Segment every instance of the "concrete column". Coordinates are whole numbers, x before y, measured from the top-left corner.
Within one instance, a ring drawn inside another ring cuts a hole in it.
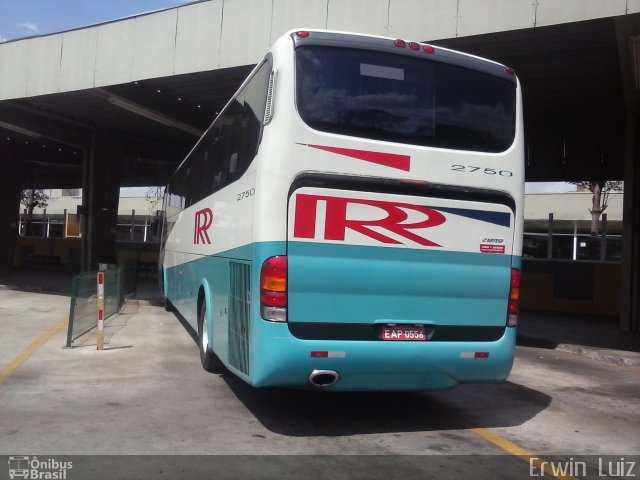
[[[0,163],[3,173],[0,177],[0,271],[9,269],[12,266],[18,229],[20,200],[20,196],[22,181],[22,169],[19,161],[20,153],[10,146],[8,142],[0,142]]]
[[[640,178],[638,164],[640,157],[640,122],[637,113],[628,113],[627,118],[624,190],[623,219],[622,281],[621,318],[621,329],[626,330],[640,330],[639,291],[640,245],[640,199]]]
[[[553,259],[553,252],[554,218],[554,214],[549,212],[548,217],[548,231],[547,236],[548,240],[547,249],[547,259]]]
[[[119,191],[122,179],[123,165],[123,157],[122,140],[113,133],[103,129],[97,129],[94,135],[93,147],[88,157],[87,227],[88,247],[87,246],[88,269],[96,270],[99,263],[116,263],[116,245],[115,245]]]
[[[617,39],[619,63],[624,97],[626,115],[625,121],[624,187],[623,222],[622,279],[620,326],[622,330],[640,330],[639,291],[640,245],[640,172],[640,70],[639,66],[640,51],[637,41],[640,35],[640,15],[628,15],[614,18]]]

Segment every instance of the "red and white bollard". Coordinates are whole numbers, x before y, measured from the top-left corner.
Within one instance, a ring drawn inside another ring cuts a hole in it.
[[[103,350],[104,346],[104,272],[98,272],[97,275],[97,350]]]

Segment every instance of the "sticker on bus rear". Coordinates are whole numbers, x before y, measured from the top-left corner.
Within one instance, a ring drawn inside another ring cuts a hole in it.
[[[487,254],[506,254],[505,238],[501,238],[483,237],[480,243],[480,252]]]

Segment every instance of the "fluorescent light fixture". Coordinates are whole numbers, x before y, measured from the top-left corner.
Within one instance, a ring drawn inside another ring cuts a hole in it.
[[[41,138],[42,134],[33,131],[25,128],[21,127],[2,121],[0,121],[0,128],[4,128],[20,134],[34,138]]]
[[[109,103],[131,112],[167,126],[173,127],[173,120],[170,118],[148,109],[147,108],[129,101],[117,96],[112,96],[108,98]]]
[[[45,161],[29,160],[24,160],[24,163],[27,163],[41,166],[50,167],[62,168],[81,169],[83,168],[82,165],[63,163]]]
[[[183,122],[172,118],[166,115],[136,103],[100,88],[94,89],[95,94],[106,100],[113,105],[163,125],[178,129],[197,137],[202,136],[204,132]]]

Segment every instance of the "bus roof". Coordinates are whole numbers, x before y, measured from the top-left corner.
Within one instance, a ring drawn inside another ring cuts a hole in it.
[[[371,50],[415,57],[427,57],[431,60],[455,65],[494,75],[516,83],[515,72],[510,68],[497,62],[465,53],[421,42],[355,33],[324,30],[303,29],[291,30],[286,34],[294,40],[294,48],[310,45],[318,45]]]

